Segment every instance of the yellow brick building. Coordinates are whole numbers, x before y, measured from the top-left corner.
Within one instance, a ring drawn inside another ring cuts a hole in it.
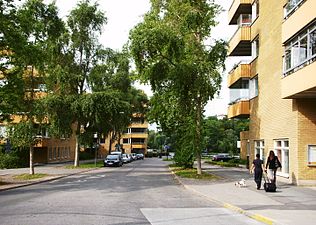
[[[307,185],[316,184],[316,64],[316,0],[233,0],[228,14],[230,25],[238,25],[238,29],[229,42],[229,56],[247,57],[252,59],[240,63],[231,70],[228,76],[228,84],[231,94],[231,102],[228,109],[228,118],[249,117],[250,121],[249,132],[241,134],[242,138],[241,151],[243,156],[248,155],[252,161],[256,153],[260,153],[261,157],[265,161],[270,150],[274,151],[281,160],[282,170],[278,172],[279,179],[300,185]]]
[[[115,147],[118,143],[123,149],[121,150],[125,153],[142,153],[145,155],[147,154],[148,132],[148,128],[149,124],[148,123],[144,118],[143,116],[135,114],[133,117],[131,122],[127,129],[125,130],[121,136],[117,138],[120,140],[112,141],[111,151],[115,151]],[[110,140],[110,135],[100,144],[100,148],[99,150],[102,156],[106,156],[109,152]]]

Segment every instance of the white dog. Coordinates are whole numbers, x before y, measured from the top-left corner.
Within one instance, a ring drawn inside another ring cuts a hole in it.
[[[240,187],[246,187],[246,184],[245,179],[241,179],[241,180],[235,183],[235,186]]]

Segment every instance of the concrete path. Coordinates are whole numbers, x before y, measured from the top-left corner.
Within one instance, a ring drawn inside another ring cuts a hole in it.
[[[239,212],[267,224],[271,224],[304,225],[315,224],[316,218],[316,187],[299,187],[284,183],[278,182],[277,192],[273,193],[268,193],[263,190],[256,190],[256,185],[252,177],[246,169],[234,168],[225,168],[203,164],[203,170],[213,174],[218,175],[222,179],[209,182],[185,179],[179,179],[179,182],[186,188],[213,201],[214,201],[223,206]],[[243,178],[246,180],[247,187],[240,188],[235,186],[235,182]]]

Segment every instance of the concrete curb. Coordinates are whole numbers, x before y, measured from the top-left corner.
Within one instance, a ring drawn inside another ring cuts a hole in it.
[[[176,181],[182,186],[186,189],[191,191],[200,196],[205,198],[210,201],[220,206],[228,209],[238,213],[246,216],[262,223],[270,225],[276,224],[274,220],[258,214],[251,213],[238,207],[225,202],[220,201],[212,198],[184,184],[178,176],[169,168],[170,171]]]
[[[67,177],[88,172],[95,170],[97,170],[100,168],[91,168],[93,169],[84,170],[86,171],[81,171],[65,175],[56,176],[51,178],[35,181],[27,183],[19,184],[9,187],[0,188],[0,192],[10,190],[33,185],[43,183],[52,181],[61,179]]]

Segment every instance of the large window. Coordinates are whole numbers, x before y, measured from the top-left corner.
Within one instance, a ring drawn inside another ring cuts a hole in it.
[[[254,97],[258,96],[258,76],[257,76],[253,78],[249,81],[249,95],[250,99],[254,98]]]
[[[252,59],[256,59],[254,58],[258,57],[259,53],[259,37],[256,37],[251,44],[252,48]]]
[[[316,56],[316,22],[313,23],[313,24],[306,29],[305,29],[298,35],[293,38],[290,42],[286,43],[285,47],[284,58],[284,76],[286,76],[293,72],[297,69],[308,64],[314,60],[315,60]]]
[[[275,140],[274,143],[274,150],[276,157],[277,155],[282,165],[282,169],[281,170],[282,174],[288,175],[289,173],[289,143],[288,139],[283,139],[285,140]]]
[[[252,21],[255,21],[256,19],[259,15],[259,0],[256,0],[252,5]]]
[[[316,145],[308,145],[308,166],[316,166]]]
[[[264,142],[263,140],[259,140],[254,142],[255,144],[255,149],[254,156],[256,156],[256,154],[260,154],[260,159],[264,160]]]

